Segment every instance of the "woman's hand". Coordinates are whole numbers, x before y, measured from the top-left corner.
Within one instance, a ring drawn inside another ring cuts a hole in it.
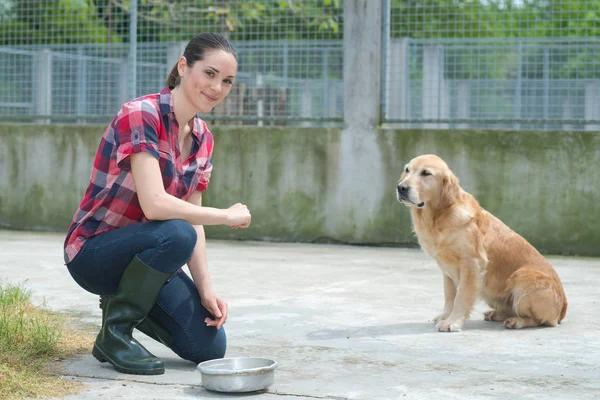
[[[246,228],[250,225],[251,221],[251,215],[247,206],[241,203],[237,203],[227,209],[227,224],[234,229],[241,228]]]
[[[235,226],[231,226],[232,229],[245,228],[249,227],[250,223],[249,221],[247,224],[243,224]]]
[[[212,289],[204,289],[201,294],[200,292],[202,304],[216,319],[212,319],[207,317],[204,322],[205,322],[207,326],[215,326],[217,330],[221,328],[226,321],[228,312],[228,306],[226,302],[215,295]]]

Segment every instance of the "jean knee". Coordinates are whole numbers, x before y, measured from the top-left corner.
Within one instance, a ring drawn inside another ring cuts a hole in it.
[[[226,352],[226,338],[225,329],[221,327],[212,338],[196,338],[195,346],[183,346],[186,348],[173,349],[181,358],[198,364],[202,362],[214,359],[219,359],[224,357]]]
[[[224,357],[226,352],[226,337],[225,330],[222,326],[217,332],[212,343],[208,343],[196,352],[194,362],[198,363],[214,359],[219,359]]]
[[[171,247],[171,253],[181,257],[181,262],[182,264],[188,261],[195,247],[197,240],[197,233],[194,227],[188,222],[181,220],[168,220],[161,223],[161,236],[165,238],[165,241],[161,245]]]

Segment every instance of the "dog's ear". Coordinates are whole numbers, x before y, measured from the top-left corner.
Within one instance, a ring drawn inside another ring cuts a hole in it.
[[[457,177],[451,173],[443,177],[442,186],[441,196],[440,203],[441,207],[446,208],[457,202],[460,190],[459,182]]]

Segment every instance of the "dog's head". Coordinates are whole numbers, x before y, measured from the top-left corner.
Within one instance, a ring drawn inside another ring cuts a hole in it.
[[[396,194],[398,201],[410,207],[425,208],[425,207],[440,208],[448,207],[456,201],[459,194],[459,182],[447,165],[442,159],[435,155],[428,154],[417,157],[411,160],[405,167],[396,189]]]

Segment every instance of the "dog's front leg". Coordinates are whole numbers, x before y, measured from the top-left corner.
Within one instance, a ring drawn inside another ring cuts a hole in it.
[[[476,300],[479,283],[479,269],[476,263],[473,262],[468,265],[462,265],[460,269],[460,277],[456,295],[451,313],[447,319],[439,321],[436,326],[439,331],[444,332],[456,332],[461,330],[465,320],[468,316]]]
[[[445,302],[443,312],[434,318],[434,324],[439,322],[447,319],[451,314],[453,310],[457,289],[455,284],[453,280],[449,276],[444,273],[443,275],[444,279],[444,292]]]

